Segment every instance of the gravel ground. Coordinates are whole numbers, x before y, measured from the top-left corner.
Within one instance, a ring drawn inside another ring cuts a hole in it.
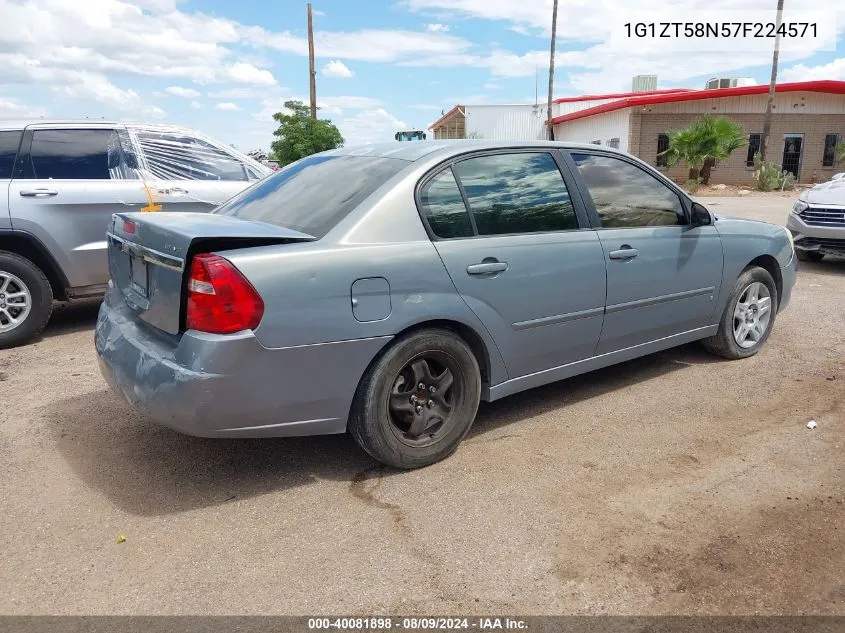
[[[40,342],[0,353],[0,491],[0,614],[321,614],[325,613],[714,614],[845,613],[845,260],[802,265],[790,308],[779,316],[768,344],[758,356],[739,362],[719,361],[693,344],[525,393],[483,407],[470,435],[453,458],[417,472],[399,473],[379,468],[346,437],[242,441],[190,439],[145,422],[108,391],[97,370],[92,340],[97,304],[83,304],[59,310]],[[791,198],[708,198],[705,202],[718,212],[785,222]]]

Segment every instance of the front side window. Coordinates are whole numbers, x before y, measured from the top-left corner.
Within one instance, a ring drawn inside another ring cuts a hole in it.
[[[823,153],[823,167],[834,167],[836,163],[836,147],[839,141],[839,134],[826,134]]]
[[[578,228],[577,218],[565,183],[554,159],[550,153],[516,153],[476,157],[458,162],[452,167],[464,189],[479,235],[494,235],[569,230]]]
[[[63,129],[49,130],[37,129],[33,133],[29,159],[24,168],[24,179],[75,179],[106,180],[112,178],[111,169],[120,166],[121,156],[117,149],[120,145],[115,131],[108,129],[91,129],[85,130]]]
[[[572,157],[579,169],[604,228],[643,227],[685,224],[683,208],[679,196],[655,177],[626,161],[614,157],[589,154],[573,153]]]
[[[185,133],[144,129],[134,132],[141,150],[145,158],[147,167],[154,177],[164,180],[240,181],[247,181],[249,177],[244,163],[232,155],[204,140]]]
[[[22,131],[0,131],[0,179],[11,179],[13,168],[22,135]]]
[[[452,238],[469,237],[474,234],[470,218],[451,169],[447,168],[429,181],[422,189],[420,193],[421,204],[423,213],[433,233],[438,237],[447,239]]]

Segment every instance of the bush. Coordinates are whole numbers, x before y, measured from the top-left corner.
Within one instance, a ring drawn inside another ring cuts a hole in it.
[[[696,194],[702,182],[702,178],[700,177],[694,179],[690,179],[686,181],[685,186],[686,190],[691,194]]]
[[[761,191],[786,190],[792,190],[795,186],[795,178],[792,173],[781,169],[780,166],[770,162],[762,162],[759,153],[754,155],[754,176],[756,183],[757,189]]]

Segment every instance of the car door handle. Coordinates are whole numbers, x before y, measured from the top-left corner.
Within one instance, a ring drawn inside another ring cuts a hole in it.
[[[59,193],[55,190],[43,188],[37,188],[39,189],[25,190],[20,190],[19,194],[23,197],[48,197],[55,196]]]
[[[623,246],[621,249],[612,251],[608,254],[610,259],[621,260],[627,260],[632,259],[638,255],[638,249],[635,249],[628,246]]]
[[[471,275],[483,275],[503,272],[508,269],[508,264],[504,262],[494,261],[485,261],[483,262],[467,266],[467,273]]]

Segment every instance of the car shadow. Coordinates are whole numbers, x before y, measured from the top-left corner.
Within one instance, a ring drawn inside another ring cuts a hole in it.
[[[99,308],[102,302],[102,298],[94,298],[65,303],[60,303],[55,306],[49,321],[41,337],[47,339],[56,336],[88,330],[93,330],[96,323]]]
[[[349,435],[268,439],[206,439],[185,436],[147,421],[122,403],[112,392],[104,390],[52,404],[47,417],[58,451],[77,476],[88,486],[102,494],[127,513],[146,517],[178,513],[299,487],[325,480],[348,482],[353,491],[370,477],[401,476],[402,472],[383,467],[360,450]],[[632,384],[652,380],[688,366],[719,361],[693,344],[597,371],[509,397],[494,403],[483,403],[469,437],[476,438],[517,421],[551,410],[581,402]]]

